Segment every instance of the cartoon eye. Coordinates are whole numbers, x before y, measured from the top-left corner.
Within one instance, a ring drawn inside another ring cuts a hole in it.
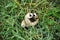
[[[33,16],[36,16],[36,13],[34,13]]]
[[[33,15],[31,12],[29,16],[32,17]]]

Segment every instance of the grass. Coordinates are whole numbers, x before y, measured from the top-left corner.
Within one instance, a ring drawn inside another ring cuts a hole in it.
[[[48,0],[0,0],[0,40],[60,40],[60,7],[56,5],[58,4],[57,3],[52,1],[52,2]],[[25,15],[28,11],[29,9],[31,12],[32,9],[36,10],[38,13],[39,18],[39,22],[37,26],[40,28],[33,27],[29,27],[29,29],[28,30],[24,29],[20,26],[21,22],[24,18]]]

